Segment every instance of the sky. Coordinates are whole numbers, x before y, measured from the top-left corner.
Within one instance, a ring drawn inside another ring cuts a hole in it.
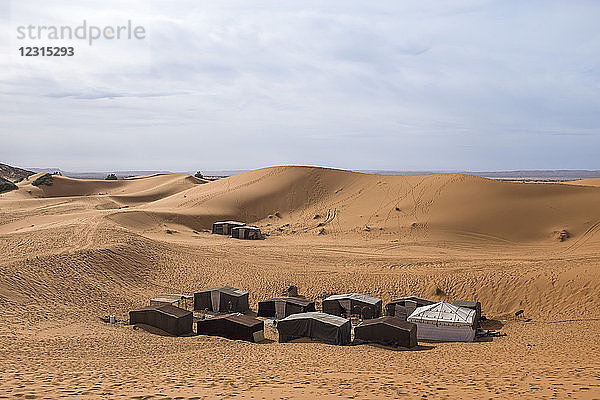
[[[49,167],[72,171],[157,170],[181,171],[251,169],[274,165],[320,165],[346,169],[482,171],[537,169],[600,169],[600,24],[600,2],[594,1],[337,1],[151,1],[5,1],[0,2],[0,162],[23,167]],[[18,39],[18,26],[78,26],[85,24],[102,27],[132,24],[144,27],[144,39],[96,40]],[[23,46],[73,46],[73,57],[22,57],[18,49]]]

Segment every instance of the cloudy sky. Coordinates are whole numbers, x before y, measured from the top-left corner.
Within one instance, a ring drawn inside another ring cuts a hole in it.
[[[81,171],[135,169],[184,171],[189,170],[248,169],[281,164],[310,164],[352,169],[431,170],[600,169],[600,54],[599,1],[375,1],[147,1],[13,1],[0,2],[0,162],[26,167],[52,167]],[[97,26],[140,25],[147,32],[143,40],[98,40],[90,46],[86,40],[17,39],[18,26],[79,26],[84,22]],[[19,46],[74,46],[74,57],[20,57]]]

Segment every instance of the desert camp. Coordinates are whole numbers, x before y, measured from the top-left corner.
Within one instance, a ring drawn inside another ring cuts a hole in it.
[[[232,229],[245,226],[245,223],[236,221],[219,221],[212,224],[212,233],[222,235],[232,235]]]

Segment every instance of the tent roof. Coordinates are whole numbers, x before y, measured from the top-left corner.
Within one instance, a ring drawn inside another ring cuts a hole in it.
[[[256,230],[260,230],[260,228],[255,226],[251,226],[245,225],[244,226],[240,226],[232,228],[233,229],[241,229]]]
[[[249,327],[253,327],[260,324],[263,324],[263,321],[257,319],[243,314],[237,313],[230,314],[222,315],[206,319],[211,320],[226,319],[240,325],[248,326]]]
[[[307,299],[302,298],[290,297],[283,297],[281,298],[273,298],[260,302],[270,302],[283,301],[289,303],[296,304],[302,306],[307,306],[312,303],[314,303],[314,302]]]
[[[331,325],[337,326],[341,326],[349,322],[347,319],[333,315],[320,312],[309,312],[305,313],[299,313],[293,314],[279,321],[284,321],[304,319],[313,319]]]
[[[481,306],[480,302],[476,301],[464,300],[455,300],[452,304],[456,306],[470,308],[474,308],[478,306],[478,304],[480,308]]]
[[[416,308],[414,312],[406,320],[410,322],[435,323],[446,323],[452,325],[471,325],[474,323],[475,315],[475,310],[457,306],[443,302],[433,304]]]
[[[381,301],[381,299],[366,295],[357,293],[350,293],[348,294],[332,295],[326,298],[325,301],[330,300],[345,300],[349,299],[371,304],[376,304]]]
[[[419,303],[419,302],[423,303],[427,303],[432,304],[436,302],[434,301],[416,296],[405,296],[407,297],[395,298],[397,299],[392,299],[390,303],[399,303],[404,302],[407,300],[415,301],[415,302]]]
[[[170,305],[164,305],[160,306],[148,306],[134,311],[147,311],[152,310],[157,311],[164,314],[170,315],[176,317],[183,317],[192,314],[190,311],[177,307]]]
[[[218,222],[214,222],[214,224],[222,224],[239,225],[245,225],[245,223],[237,221],[216,221]]]
[[[410,331],[415,328],[415,324],[410,322],[404,321],[400,318],[389,316],[386,316],[378,318],[365,320],[357,326],[363,326],[378,325],[383,324]]]
[[[197,293],[208,292],[217,291],[225,293],[230,295],[239,297],[240,296],[247,295],[249,292],[239,289],[234,288],[229,286],[220,286],[222,287],[217,287],[213,288],[203,289],[197,292]]]

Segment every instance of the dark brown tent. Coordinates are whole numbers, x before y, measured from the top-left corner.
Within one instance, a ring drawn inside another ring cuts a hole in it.
[[[201,320],[197,322],[197,334],[204,335],[218,336],[234,340],[243,340],[253,342],[258,342],[264,339],[264,322],[252,317],[241,314],[228,314],[226,315],[218,316]]]
[[[178,336],[192,332],[192,327],[193,313],[189,311],[170,305],[165,305],[161,306],[151,306],[129,312],[129,320],[130,324],[145,324],[162,330],[173,335]]]
[[[221,221],[213,223],[212,228],[212,234],[231,235],[232,228],[243,226],[246,224],[242,222],[232,221]]]
[[[414,296],[401,297],[403,298],[394,299],[389,303],[385,307],[386,315],[391,316],[395,316],[401,319],[406,320],[407,318],[416,308],[428,305],[435,304],[436,302],[426,299]]]
[[[308,312],[315,312],[315,302],[306,299],[291,297],[286,297],[284,298],[275,298],[259,302],[258,307],[258,316],[268,318],[272,318],[281,319],[293,314]]]
[[[350,321],[344,318],[319,312],[302,313],[293,314],[283,319],[278,321],[276,326],[279,334],[279,342],[285,342],[300,338],[307,337],[330,344],[339,345],[345,345],[350,343],[351,339],[351,325]]]
[[[323,300],[322,305],[323,312],[334,315],[341,316],[357,315],[364,319],[377,318],[381,316],[382,307],[382,303],[381,299],[361,294],[352,293],[350,294],[332,295]]]
[[[260,228],[252,226],[242,226],[240,227],[234,227],[231,231],[231,236],[234,238],[252,240],[258,240],[264,238],[260,230]]]
[[[206,310],[216,312],[237,312],[242,313],[246,312],[249,308],[248,292],[228,286],[219,287],[207,289],[194,293],[194,310],[199,311]]]
[[[358,344],[363,343],[377,343],[385,345],[399,346],[409,348],[417,345],[417,328],[416,324],[404,321],[399,318],[387,316],[374,319],[366,320],[354,328],[354,342]]]

